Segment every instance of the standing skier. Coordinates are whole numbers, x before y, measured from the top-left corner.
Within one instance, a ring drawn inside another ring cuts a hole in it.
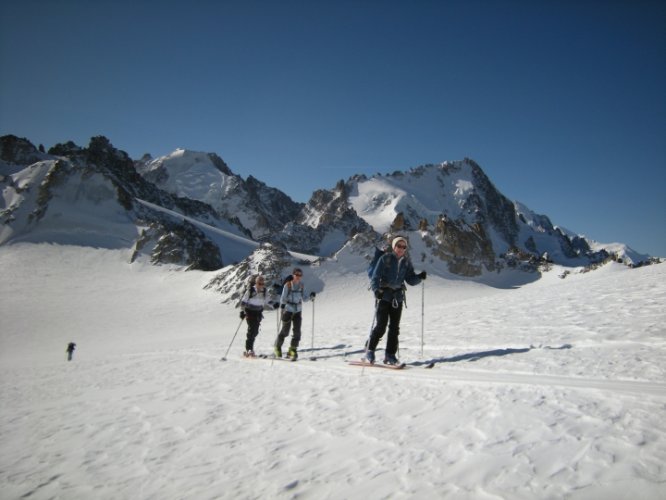
[[[301,281],[303,271],[299,268],[294,268],[291,277],[287,279],[282,290],[280,305],[283,309],[281,320],[282,320],[282,325],[275,342],[274,352],[276,357],[282,357],[282,346],[293,324],[293,333],[288,353],[288,357],[293,360],[297,359],[298,355],[297,351],[301,337],[302,313],[302,305],[305,295],[304,286]]]
[[[241,319],[246,319],[248,327],[246,339],[244,357],[255,357],[254,348],[254,342],[259,332],[260,324],[263,318],[263,311],[266,306],[270,305],[277,309],[278,303],[273,304],[270,300],[265,287],[265,280],[263,276],[258,275],[243,296],[241,302],[242,310],[240,314]]]
[[[426,271],[416,274],[410,259],[407,255],[407,240],[402,237],[397,237],[392,240],[392,251],[388,251],[379,258],[372,274],[371,287],[376,299],[376,322],[368,340],[365,358],[369,363],[375,363],[375,349],[383,336],[388,324],[388,334],[386,344],[384,364],[399,365],[396,355],[399,345],[399,328],[404,299],[404,281],[413,286],[426,279]]]
[[[70,342],[67,347],[66,351],[68,355],[67,360],[70,361],[72,360],[74,351],[76,347],[76,345],[74,342]]]

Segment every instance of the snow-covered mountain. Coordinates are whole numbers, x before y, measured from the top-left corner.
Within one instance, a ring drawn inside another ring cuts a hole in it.
[[[281,228],[296,217],[302,205],[293,201],[285,194],[275,188],[271,188],[252,176],[245,180],[233,173],[221,158],[213,153],[204,153],[178,149],[169,155],[154,159],[145,157],[135,163],[136,169],[144,178],[159,188],[180,197],[200,201],[210,205],[222,218],[235,221],[250,232],[251,238],[260,239],[273,235],[277,228]]]
[[[201,201],[208,204],[223,218],[235,221],[244,227],[255,240],[281,244],[295,251],[321,255],[331,255],[345,244],[355,233],[372,230],[355,212],[347,200],[344,183],[340,183],[332,190],[317,190],[307,204],[296,203],[284,193],[268,186],[251,176],[246,180],[233,173],[220,157],[213,153],[203,153],[179,149],[169,155],[155,159],[145,157],[136,163],[137,171],[147,180],[164,190],[178,196]]]
[[[469,276],[476,276],[510,267],[533,271],[548,262],[571,266],[589,266],[610,258],[623,259],[631,265],[650,259],[648,255],[641,255],[625,246],[609,248],[590,242],[581,236],[574,235],[553,225],[546,216],[536,214],[518,202],[512,202],[497,190],[478,164],[469,159],[419,167],[406,172],[397,172],[388,176],[354,177],[347,182],[350,204],[362,218],[382,234],[399,232],[410,234],[425,241],[428,248],[428,258],[437,258],[446,262],[451,273]]]
[[[203,270],[218,269],[235,258],[223,258],[224,250],[196,223],[205,222],[205,228],[215,228],[237,235],[247,236],[242,227],[219,217],[209,205],[195,200],[180,198],[160,190],[137,174],[132,160],[123,152],[116,149],[103,137],[93,137],[88,148],[81,148],[72,143],[60,144],[50,149],[48,155],[40,154],[37,162],[25,164],[34,159],[38,152],[30,143],[9,136],[1,138],[0,177],[3,193],[1,213],[0,243],[28,241],[111,248],[128,248],[131,261],[144,256],[154,263],[172,263]],[[8,148],[7,143],[22,146]],[[25,154],[32,149],[33,157]]]
[[[272,262],[282,262],[284,270],[299,260],[337,259],[343,251],[358,258],[361,269],[373,252],[373,248],[398,233],[410,239],[412,258],[417,266],[439,275],[462,276],[488,282],[495,280],[494,275],[510,269],[532,274],[526,281],[538,278],[538,272],[552,264],[574,267],[589,267],[611,259],[634,266],[651,260],[621,244],[603,245],[553,225],[547,216],[535,214],[529,208],[502,195],[475,162],[470,159],[420,167],[388,175],[354,176],[330,189],[318,189],[306,204],[295,203],[286,194],[251,177],[246,180],[235,174],[217,154],[180,150],[156,159],[147,156],[135,162],[103,137],[93,137],[87,149],[70,142],[57,145],[44,154],[27,140],[7,135],[0,138],[3,199],[0,245],[11,241],[45,241],[114,248],[127,246],[134,259],[146,255],[155,263],[176,263],[199,269],[215,269],[237,264],[246,271],[224,272],[233,282],[257,270],[260,255]],[[222,291],[240,287],[217,278],[210,285]]]

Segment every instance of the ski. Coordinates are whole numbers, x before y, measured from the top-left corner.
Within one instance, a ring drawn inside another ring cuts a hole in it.
[[[268,356],[267,359],[272,360],[282,361],[291,362],[296,362],[297,360],[297,358],[295,359],[287,357],[280,357],[272,356]]]
[[[278,361],[295,362],[298,360],[286,357],[277,357],[271,353],[271,355],[267,354],[257,354],[253,357],[247,357],[241,354],[241,359],[250,360],[257,360],[261,359],[265,360]]]
[[[385,369],[398,370],[406,368],[406,363],[401,363],[396,365],[392,365],[377,363],[370,363],[364,360],[355,360],[347,362],[350,365],[355,366],[359,366],[373,368],[381,368]]]
[[[257,354],[254,356],[245,356],[243,353],[241,356],[241,359],[249,360],[266,359],[268,358],[268,355],[264,354]]]

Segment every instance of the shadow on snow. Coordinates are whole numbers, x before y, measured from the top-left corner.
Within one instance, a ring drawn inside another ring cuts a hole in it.
[[[570,344],[564,344],[558,347],[546,346],[532,346],[525,348],[514,348],[496,349],[462,354],[450,357],[435,358],[430,360],[413,362],[408,364],[413,366],[430,365],[442,363],[451,363],[465,361],[473,362],[490,357],[500,357],[515,354],[523,354],[535,349],[561,350],[570,349],[574,346]]]

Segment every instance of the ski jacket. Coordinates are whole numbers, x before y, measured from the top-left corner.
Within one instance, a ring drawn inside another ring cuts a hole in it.
[[[379,258],[372,275],[371,282],[371,288],[373,292],[382,291],[382,300],[389,301],[397,300],[400,304],[404,299],[403,287],[405,282],[411,286],[419,284],[421,280],[415,272],[410,259],[406,255],[399,259],[395,253],[391,252],[387,252]]]
[[[265,307],[271,303],[270,297],[265,288],[261,292],[257,292],[256,287],[252,286],[246,291],[241,300],[241,305],[247,313],[258,312],[263,311]]]
[[[285,311],[296,313],[302,311],[302,305],[305,295],[305,290],[303,284],[301,283],[295,285],[293,282],[288,282],[283,288],[280,301],[281,305],[285,305]]]

